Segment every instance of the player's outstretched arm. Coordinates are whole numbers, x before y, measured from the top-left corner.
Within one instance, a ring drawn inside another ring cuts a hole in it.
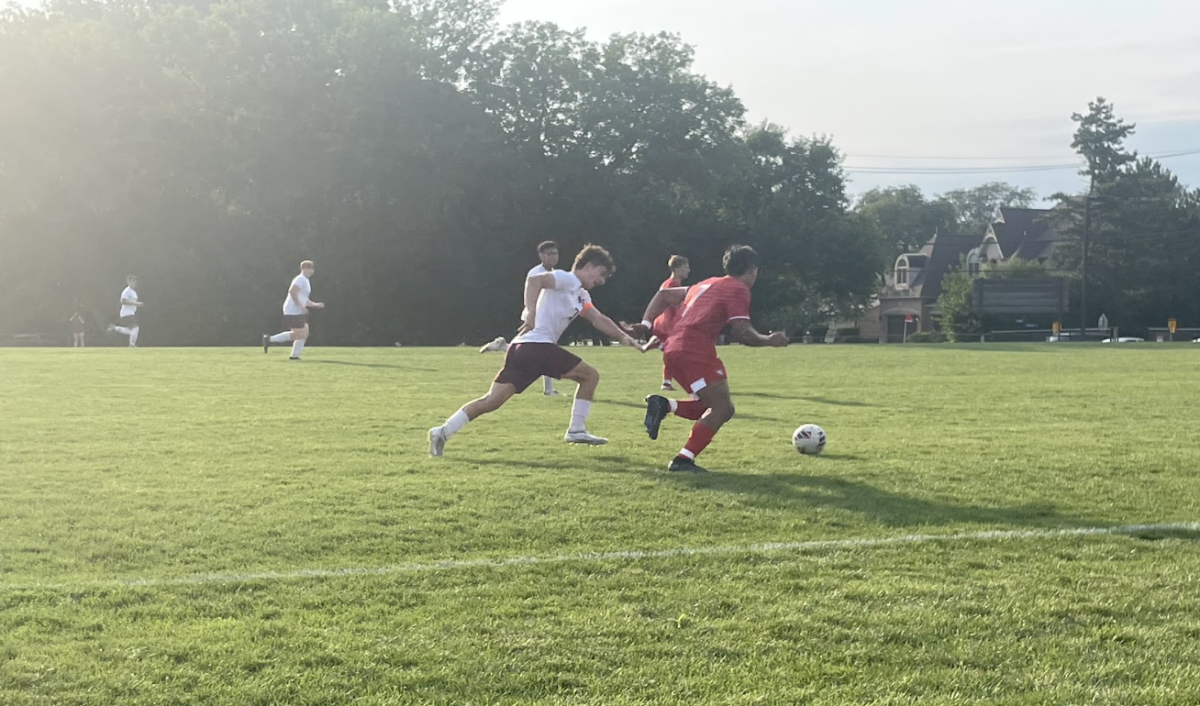
[[[677,287],[659,290],[651,300],[643,316],[642,326],[649,329],[652,323],[657,317],[668,309],[682,304],[688,291],[687,287]]]
[[[536,325],[536,313],[538,297],[543,289],[554,289],[556,285],[556,280],[553,273],[531,275],[527,279],[524,296],[524,306],[526,314],[525,320],[518,333],[524,333],[532,330]]]
[[[751,324],[748,319],[738,319],[731,323],[731,333],[734,339],[746,346],[759,347],[783,347],[788,345],[788,338],[785,332],[775,332],[765,336],[757,331]]]
[[[616,323],[593,306],[590,306],[580,315],[587,320],[599,331],[621,344],[637,348],[636,341],[627,333],[620,328]]]

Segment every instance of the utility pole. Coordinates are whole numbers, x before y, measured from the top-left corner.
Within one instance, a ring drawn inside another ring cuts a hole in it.
[[[1091,209],[1091,203],[1093,198],[1089,188],[1089,192],[1085,197],[1085,214],[1082,244],[1081,273],[1081,291],[1080,330],[1082,338],[1086,341],[1087,308],[1088,255],[1090,235]]]

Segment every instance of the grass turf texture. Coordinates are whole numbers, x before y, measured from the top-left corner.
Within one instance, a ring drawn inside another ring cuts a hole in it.
[[[1140,346],[800,347],[782,351],[723,348],[740,412],[702,457],[708,476],[668,474],[661,470],[683,442],[690,423],[668,417],[658,443],[645,439],[641,398],[658,387],[659,357],[620,349],[578,349],[604,376],[588,428],[613,440],[606,448],[569,447],[562,442],[573,384],[559,383],[563,399],[529,392],[451,439],[443,459],[428,458],[425,431],[485,389],[502,358],[463,349],[348,350],[312,348],[298,365],[281,350],[0,350],[0,704],[257,704],[1016,703],[1194,704],[1200,701],[1200,535],[1189,531],[826,547],[807,550],[432,568],[337,576],[216,580],[213,574],[261,574],[644,550],[1011,530],[1046,530],[1197,521],[1200,456],[1200,360],[1185,346]],[[790,432],[803,421],[821,424],[831,437],[825,457],[801,457],[790,446]],[[178,583],[127,585],[142,578]]]

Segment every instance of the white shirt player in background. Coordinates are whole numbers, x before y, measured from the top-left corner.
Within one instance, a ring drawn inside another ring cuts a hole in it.
[[[599,380],[599,374],[596,369],[556,343],[568,325],[578,316],[585,318],[598,330],[624,345],[635,346],[634,340],[592,304],[589,290],[605,283],[615,270],[611,256],[600,246],[588,245],[578,254],[571,272],[555,271],[536,274],[527,279],[525,294],[526,317],[519,334],[508,347],[503,367],[494,380],[486,395],[463,406],[441,425],[429,430],[430,456],[441,457],[447,440],[474,419],[499,409],[514,395],[523,392],[540,377],[565,378],[578,383],[569,426],[564,438],[568,443],[598,445],[607,443],[606,439],[589,434],[585,425]]]
[[[556,271],[559,260],[559,249],[557,243],[553,241],[545,241],[538,245],[538,254],[541,262],[527,273],[527,278]],[[554,386],[554,379],[548,376],[543,376],[543,393],[547,396],[561,396]],[[523,322],[526,318],[529,310],[525,309],[520,316]]]
[[[120,308],[118,325],[108,325],[107,332],[116,333],[129,337],[129,348],[136,348],[140,330],[137,318],[138,309],[144,305],[138,298],[136,290],[138,280],[136,276],[130,275],[127,279],[127,286],[122,292],[120,298]]]
[[[301,272],[292,281],[282,307],[284,324],[289,329],[273,336],[263,334],[262,341],[264,353],[268,353],[270,345],[291,343],[292,349],[289,360],[299,360],[309,334],[307,315],[309,309],[323,309],[325,304],[311,300],[311,284],[310,279],[315,272],[315,265],[310,259],[300,263]]]

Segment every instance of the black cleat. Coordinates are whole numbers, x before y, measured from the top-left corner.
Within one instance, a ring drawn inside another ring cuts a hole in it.
[[[667,470],[673,472],[700,473],[706,473],[707,469],[701,467],[695,464],[694,460],[688,459],[685,457],[677,456],[670,463]]]
[[[290,355],[289,360],[294,361],[300,361],[301,359],[300,357],[292,356],[291,357]]]
[[[647,408],[644,423],[647,432],[651,440],[655,440],[658,438],[660,426],[662,422],[670,413],[670,408],[669,401],[665,398],[659,395],[650,395],[645,398]]]
[[[264,353],[268,352],[270,344],[270,337],[265,334],[262,337],[262,344]]]

